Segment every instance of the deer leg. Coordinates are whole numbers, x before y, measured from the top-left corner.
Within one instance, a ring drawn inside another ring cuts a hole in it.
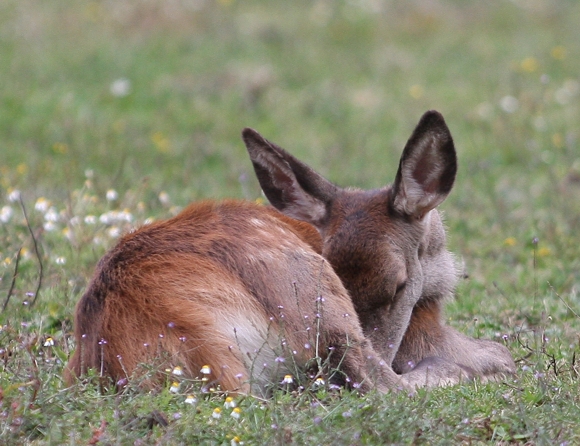
[[[394,390],[411,389],[414,385],[395,373],[392,368],[373,348],[369,340],[353,332],[346,335],[338,332],[334,335],[329,349],[330,353],[326,359],[327,366],[330,373],[330,381],[335,384],[356,388],[364,393],[374,388],[382,393]]]
[[[408,373],[417,367],[421,370],[427,367],[433,369],[438,367],[437,363],[427,364],[421,362],[428,358],[437,357],[456,364],[461,368],[466,376],[473,375],[488,379],[496,379],[515,372],[515,364],[510,353],[506,347],[496,342],[471,338],[460,333],[451,327],[444,325],[441,313],[441,302],[435,301],[421,301],[415,306],[407,329],[393,363],[393,369],[398,373]],[[449,372],[456,375],[457,370],[450,366]]]

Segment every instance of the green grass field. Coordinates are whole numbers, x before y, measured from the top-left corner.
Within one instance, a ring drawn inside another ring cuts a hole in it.
[[[413,1],[397,2],[374,0],[331,1],[131,0],[72,2],[60,0],[6,0],[0,3],[0,388],[0,444],[311,444],[334,445],[393,444],[580,444],[580,299],[577,292],[580,285],[580,3],[572,0]],[[176,393],[169,387],[148,394],[131,385],[119,394],[101,392],[93,382],[66,389],[60,373],[75,344],[71,338],[73,310],[98,260],[120,234],[151,219],[167,218],[191,201],[204,198],[257,198],[261,195],[239,133],[244,126],[254,127],[342,186],[377,187],[393,181],[402,147],[422,113],[430,108],[442,111],[454,136],[460,163],[456,186],[444,205],[450,245],[467,273],[448,309],[449,323],[468,335],[506,342],[518,364],[518,375],[497,383],[476,383],[409,394],[368,395],[320,390],[297,393],[276,392],[271,401],[236,397],[238,419],[221,394],[201,394],[199,383],[183,379]]]

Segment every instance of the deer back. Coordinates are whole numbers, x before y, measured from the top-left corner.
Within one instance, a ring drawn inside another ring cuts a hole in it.
[[[200,369],[207,364],[212,370],[210,382],[224,390],[263,393],[285,373],[295,374],[316,357],[326,358],[333,351],[338,364],[346,352],[345,346],[350,342],[354,350],[368,347],[349,296],[329,264],[320,254],[320,236],[311,225],[291,219],[268,207],[240,201],[194,203],[175,218],[146,226],[125,236],[99,263],[93,278],[76,308],[75,331],[78,347],[69,365],[69,381],[92,367],[117,380],[135,375],[140,364],[155,363],[158,370],[179,365],[189,377],[200,376]],[[367,366],[358,358],[348,371],[355,381],[362,381],[365,377],[356,378]]]

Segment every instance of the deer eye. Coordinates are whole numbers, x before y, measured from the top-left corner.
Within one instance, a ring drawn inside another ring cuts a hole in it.
[[[407,283],[406,279],[405,281],[400,283],[397,285],[395,295],[397,295],[404,290],[407,284]]]
[[[418,247],[418,256],[419,258],[423,257],[423,256],[425,252],[426,247],[424,243],[420,243],[420,245]]]

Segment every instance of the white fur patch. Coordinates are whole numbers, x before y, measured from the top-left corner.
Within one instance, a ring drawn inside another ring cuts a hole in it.
[[[281,354],[281,348],[277,347],[282,341],[281,336],[274,325],[261,314],[231,311],[226,314],[221,315],[218,322],[225,333],[229,333],[235,341],[236,345],[242,354],[242,358],[251,377],[252,390],[256,388],[263,391],[277,381],[280,376],[288,372],[284,362],[280,360]]]

